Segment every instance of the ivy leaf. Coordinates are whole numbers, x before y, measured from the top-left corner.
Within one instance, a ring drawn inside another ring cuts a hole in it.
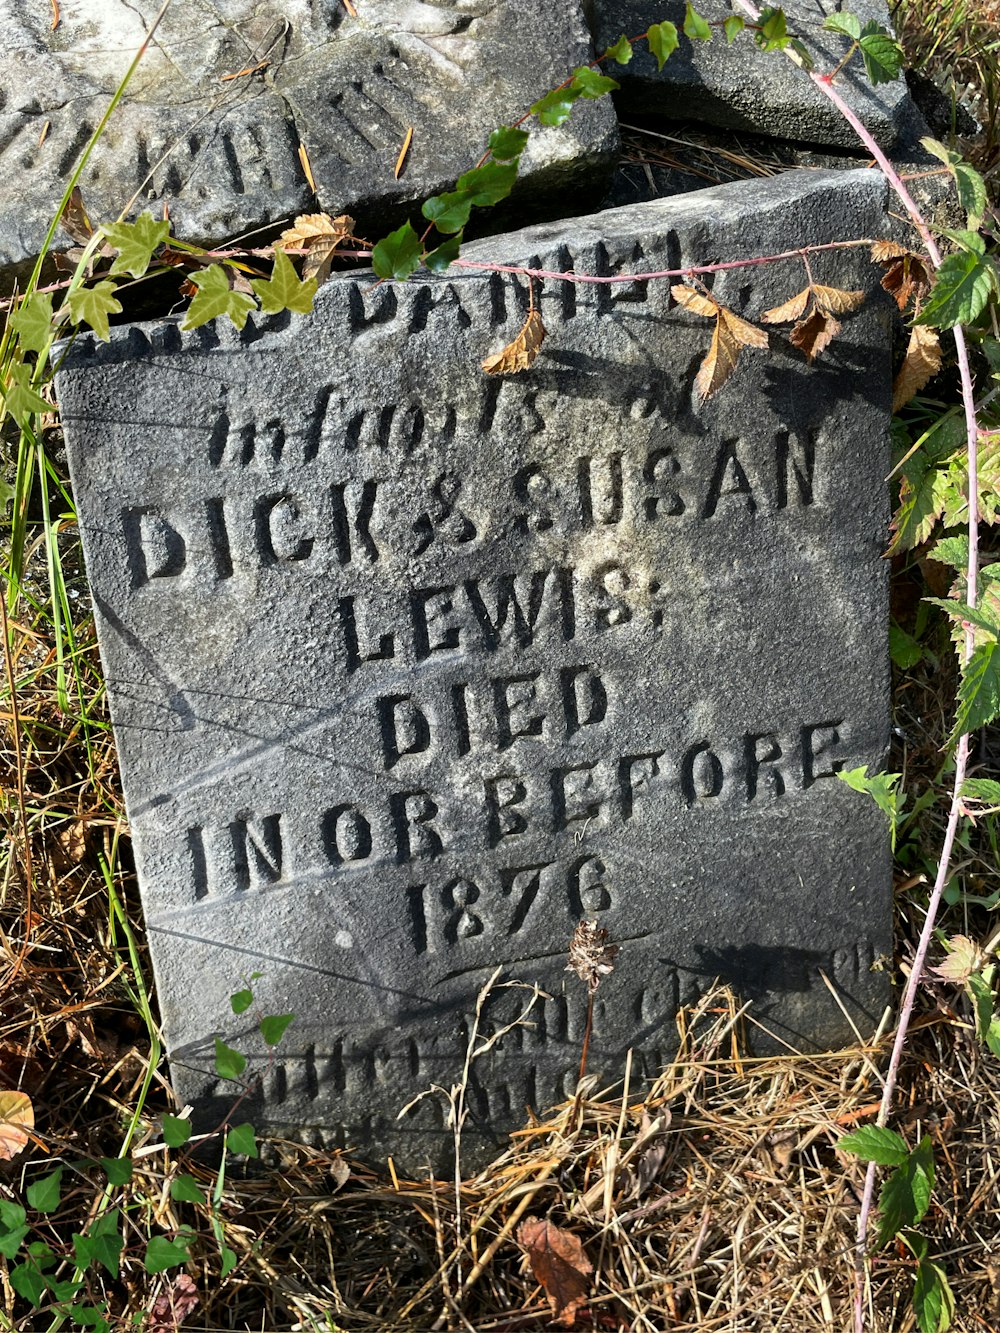
[[[574,92],[572,86],[551,90],[531,106],[530,110],[532,114],[536,115],[540,123],[547,126],[559,126],[571,115],[573,104],[579,94]]]
[[[871,83],[876,86],[880,84],[894,81],[899,75],[903,64],[903,54],[902,49],[894,37],[873,20],[865,24],[861,31],[859,43],[867,75]]]
[[[526,146],[529,138],[528,132],[520,128],[503,126],[491,133],[488,143],[490,151],[495,159],[499,161],[506,161],[519,156]]]
[[[516,160],[508,163],[488,162],[461,175],[456,182],[457,190],[469,193],[473,204],[479,206],[492,206],[508,196],[516,180],[519,165]]]
[[[134,223],[121,222],[104,225],[101,230],[108,244],[119,252],[109,271],[111,275],[130,274],[134,279],[143,276],[149,267],[154,251],[168,240],[170,232],[170,224],[168,220],[155,221],[150,211],[146,209]]]
[[[173,1177],[170,1183],[170,1198],[175,1201],[196,1203],[203,1205],[207,1204],[207,1198],[203,1190],[191,1176],[184,1174]]]
[[[215,1041],[215,1070],[220,1078],[229,1079],[237,1079],[243,1074],[248,1060],[239,1052],[233,1049],[217,1037]]]
[[[30,1207],[42,1213],[49,1213],[54,1211],[58,1208],[61,1198],[61,1181],[63,1170],[61,1166],[28,1187],[27,1192],[27,1199]]]
[[[253,297],[233,289],[223,265],[213,264],[190,276],[190,281],[198,290],[181,326],[182,331],[190,331],[220,316],[227,315],[237,329],[243,330],[249,313],[257,307]]]
[[[189,1140],[192,1132],[192,1125],[188,1119],[180,1118],[165,1114],[162,1121],[162,1129],[163,1139],[167,1146],[173,1149],[179,1148]]]
[[[657,24],[651,24],[647,31],[647,41],[650,51],[657,60],[658,70],[661,70],[672,52],[677,49],[679,42],[678,32],[674,23],[669,21],[663,21]]]
[[[898,821],[905,803],[905,795],[898,790],[898,784],[902,775],[895,773],[880,773],[868,778],[866,765],[850,770],[841,770],[835,775],[852,789],[870,795],[889,820],[892,851],[895,850]],[[878,1158],[866,1158],[866,1160],[881,1160]],[[851,1149],[861,1154],[858,1148]]]
[[[30,1229],[25,1223],[26,1213],[24,1208],[5,1200],[0,1200],[0,1255],[9,1260],[13,1259]]]
[[[109,315],[121,313],[123,308],[115,296],[116,285],[109,280],[104,280],[92,286],[81,286],[67,296],[67,304],[71,318],[77,324],[86,323],[101,341],[109,341],[110,336]]]
[[[51,411],[52,407],[37,391],[31,383],[33,372],[31,366],[24,363],[13,362],[10,367],[12,382],[4,390],[2,396],[8,412],[20,426],[29,415]]]
[[[571,87],[582,99],[597,99],[620,88],[620,84],[614,79],[601,74],[589,66],[581,66],[574,71]]]
[[[851,1153],[862,1160],[879,1164],[897,1166],[906,1161],[909,1151],[905,1142],[899,1134],[885,1127],[871,1125],[863,1127],[842,1137],[835,1146],[838,1150]]]
[[[40,355],[46,352],[53,336],[53,312],[52,297],[50,293],[36,292],[22,301],[15,312],[10,316],[9,323],[19,336],[20,345],[22,349],[35,352]]]
[[[94,1333],[110,1333],[111,1326],[106,1316],[106,1307],[73,1305],[65,1311],[79,1327],[94,1329]]]
[[[94,1263],[100,1263],[114,1278],[119,1275],[120,1257],[125,1241],[119,1230],[120,1214],[117,1208],[102,1216],[87,1235],[76,1233],[72,1238],[77,1267],[84,1270]]]
[[[700,40],[705,41],[710,40],[712,35],[710,26],[706,20],[696,11],[688,0],[683,27],[684,34],[691,40]]]
[[[443,243],[425,256],[424,262],[429,271],[433,273],[444,272],[458,258],[462,241],[462,231]]]
[[[925,651],[920,639],[911,634],[894,621],[889,624],[889,644],[890,656],[894,664],[902,670],[909,670],[923,660],[925,656]]]
[[[116,1186],[123,1186],[131,1180],[133,1172],[133,1163],[130,1157],[122,1158],[99,1158],[100,1164],[107,1177],[109,1185]]]
[[[424,217],[433,223],[439,231],[446,234],[461,232],[469,219],[472,206],[472,196],[462,189],[427,198],[421,208]]]
[[[854,41],[860,40],[862,30],[859,18],[852,13],[840,12],[829,15],[822,25],[824,30],[842,33]]]
[[[737,36],[745,27],[745,18],[735,15],[731,15],[723,21],[723,28],[727,42],[730,46]]]
[[[623,33],[616,43],[607,49],[605,56],[616,61],[620,65],[627,65],[632,58],[634,48]]]
[[[248,988],[244,988],[230,995],[230,1001],[232,1012],[237,1015],[244,1013],[253,1003],[254,997],[252,990]]]
[[[300,280],[284,249],[275,249],[272,275],[270,279],[251,279],[251,285],[260,302],[261,308],[265,313],[276,313],[286,310],[302,314],[311,313],[318,284],[316,277]]]
[[[220,1269],[220,1278],[225,1278],[235,1267],[238,1261],[238,1257],[232,1249],[226,1246],[222,1246],[220,1253],[221,1262]]]
[[[929,298],[914,322],[941,328],[948,328],[975,320],[987,305],[996,280],[996,272],[991,261],[985,255],[985,246],[981,239],[965,232],[968,241],[963,248],[947,256],[937,271],[937,280]]]
[[[22,1263],[10,1270],[9,1281],[12,1288],[21,1296],[33,1305],[39,1304],[48,1288],[48,1281],[34,1263]]]
[[[259,1154],[252,1124],[244,1123],[229,1130],[226,1136],[226,1145],[229,1151],[238,1155],[243,1155],[253,1158],[257,1158]]]
[[[958,694],[959,704],[954,733],[956,737],[966,732],[973,731],[990,724],[1000,715],[1000,643],[994,640],[976,648],[970,660],[963,670]]]
[[[267,1015],[260,1022],[260,1031],[266,1043],[272,1046],[277,1045],[290,1024],[294,1021],[295,1014]]]
[[[166,1271],[187,1262],[189,1241],[187,1237],[170,1240],[163,1236],[154,1236],[148,1243],[144,1259],[144,1270],[151,1275]]]
[[[419,266],[421,251],[421,242],[410,222],[408,221],[376,244],[372,253],[372,267],[378,278],[405,281]]]
[[[787,26],[784,11],[778,8],[766,8],[760,12],[754,36],[755,43],[764,51],[781,50],[788,46],[791,40],[787,32]]]

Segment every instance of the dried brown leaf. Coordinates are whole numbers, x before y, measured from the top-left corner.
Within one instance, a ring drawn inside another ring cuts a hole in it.
[[[871,257],[873,261],[882,263],[900,257],[909,253],[905,247],[893,241],[883,240],[874,242],[871,247]]]
[[[596,991],[603,977],[613,972],[619,947],[608,942],[608,931],[592,921],[584,919],[579,922],[570,941],[566,971],[572,971],[587,984],[591,992]]]
[[[489,375],[504,374],[514,374],[528,369],[534,362],[544,339],[546,331],[540,313],[532,308],[515,338],[498,353],[483,360],[481,364],[483,371]]]
[[[29,1141],[29,1132],[34,1126],[34,1113],[31,1100],[26,1093],[19,1091],[0,1091],[0,1161],[10,1160],[20,1152]]]
[[[904,360],[893,382],[893,397],[892,410],[895,414],[916,395],[940,370],[942,363],[942,354],[937,330],[916,324],[911,330],[909,342]]]
[[[572,1233],[562,1230],[547,1220],[528,1218],[519,1228],[517,1238],[520,1245],[526,1250],[534,1277],[544,1289],[556,1321],[568,1327],[575,1323],[577,1311],[586,1301],[593,1269],[583,1250],[580,1240]]]
[[[780,323],[797,321],[801,318],[805,311],[811,296],[811,288],[807,286],[783,304],[765,311],[761,317],[764,323]]]
[[[789,335],[791,343],[803,351],[810,363],[825,349],[841,329],[841,324],[831,316],[818,309],[814,309],[807,318],[796,324]]]
[[[178,1333],[184,1321],[199,1304],[199,1298],[195,1282],[185,1273],[181,1273],[176,1276],[168,1289],[157,1296],[150,1311],[146,1327],[147,1333]]]
[[[720,316],[716,321],[711,344],[695,380],[695,388],[702,401],[706,400],[721,388],[728,380],[736,369],[740,352],[740,346]]]
[[[646,1192],[659,1176],[668,1155],[668,1145],[664,1140],[653,1144],[640,1155],[634,1174],[630,1197],[637,1200]]]
[[[285,230],[275,242],[275,247],[305,252],[302,269],[303,281],[315,276],[320,285],[328,278],[332,260],[338,247],[351,236],[354,218],[346,214],[333,218],[324,213],[308,215],[301,215],[296,218],[292,227]]]
[[[85,246],[93,235],[95,229],[88,215],[80,187],[75,185],[60,219],[60,226],[78,245]]]
[[[351,1170],[348,1162],[343,1158],[339,1156],[333,1159],[330,1164],[330,1173],[333,1185],[331,1193],[335,1193],[345,1185],[350,1178]]]
[[[716,317],[720,308],[718,303],[690,286],[677,284],[671,286],[671,294],[679,304],[697,314],[708,317]]]
[[[75,821],[57,833],[57,842],[65,858],[74,863],[81,861],[86,851],[86,827],[84,821]]]
[[[932,287],[931,275],[924,260],[920,256],[905,251],[902,256],[889,262],[881,282],[882,287],[893,296],[900,310],[904,310],[912,296],[919,301]]]
[[[866,293],[862,290],[846,290],[820,284],[812,284],[812,293],[817,306],[825,313],[829,315],[845,314],[857,309],[865,301]]]
[[[719,313],[728,330],[741,346],[764,348],[768,348],[768,336],[766,332],[739,317],[725,307],[720,307]]]

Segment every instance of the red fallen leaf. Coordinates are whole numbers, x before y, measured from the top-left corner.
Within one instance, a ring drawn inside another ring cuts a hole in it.
[[[184,1320],[199,1305],[199,1296],[194,1282],[186,1273],[180,1273],[174,1279],[170,1287],[156,1298],[149,1313],[146,1327],[147,1333],[178,1333]]]
[[[526,1250],[534,1277],[544,1288],[556,1321],[568,1327],[575,1325],[577,1309],[586,1302],[593,1268],[583,1250],[580,1240],[572,1233],[562,1230],[547,1220],[530,1218],[521,1224],[517,1234],[518,1243]]]

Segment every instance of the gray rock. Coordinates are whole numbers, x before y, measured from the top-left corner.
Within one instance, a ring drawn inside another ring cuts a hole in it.
[[[753,131],[784,139],[858,149],[857,135],[804,72],[780,52],[762,52],[746,30],[729,46],[720,28],[709,42],[688,40],[682,33],[686,0],[592,0],[590,8],[597,51],[604,51],[623,33],[632,37],[665,18],[676,23],[681,42],[660,71],[642,42],[629,65],[610,70],[623,86],[618,101],[621,112],[709,122],[727,128]],[[858,54],[836,80],[839,91],[882,147],[889,149],[904,145],[911,148],[919,133],[926,133],[903,78],[873,88],[866,76]],[[849,47],[848,39],[822,29],[824,18],[833,12],[848,8],[864,23],[873,19],[892,30],[885,0],[852,0],[848,6],[837,0],[791,0],[783,5],[790,31],[803,39],[821,73],[834,69]],[[700,0],[695,9],[715,25],[735,12],[728,0]]]
[[[450,1142],[436,1098],[395,1116],[422,1089],[459,1083],[478,995],[495,971],[546,990],[532,1017],[472,1065],[463,1150],[471,1164],[525,1114],[573,1092],[586,1006],[584,986],[564,970],[568,939],[580,918],[597,919],[622,946],[617,968],[598,990],[591,1069],[613,1082],[633,1047],[635,1076],[656,1071],[676,1043],[675,1014],[721,975],[751,1004],[755,1049],[828,1047],[876,1024],[887,997],[886,973],[872,969],[891,942],[887,828],[874,804],[835,779],[837,768],[882,764],[888,740],[885,471],[890,388],[887,303],[863,249],[814,254],[814,279],[871,293],[813,368],[775,332],[770,351],[746,350],[732,382],[705,404],[692,391],[711,325],[676,306],[667,282],[534,286],[549,335],[530,374],[491,380],[478,364],[516,334],[528,303],[524,279],[468,269],[392,287],[343,277],[322,288],[312,318],[280,316],[180,333],[174,321],[115,330],[108,346],[77,339],[57,378],[173,1078],[205,1123],[220,1119],[235,1094],[211,1072],[215,1036],[249,1053],[264,1082],[247,1118],[413,1164],[440,1160]],[[610,276],[747,257],[881,231],[886,188],[874,172],[791,174],[527,230],[469,247],[467,258]],[[797,260],[707,276],[713,293],[748,319],[786,299],[805,281]],[[259,1011],[297,1015],[272,1067],[249,1014],[234,1016],[227,998],[254,972]],[[484,1004],[483,1032],[517,1015],[529,992],[503,989]]]
[[[82,175],[82,192],[92,216],[100,221],[168,203],[180,238],[210,245],[308,210],[346,211],[379,227],[404,206],[448,186],[479,159],[492,128],[521,116],[534,100],[592,55],[578,0],[549,0],[541,8],[506,0],[358,0],[354,19],[340,0],[233,0],[210,5],[201,0],[175,0]],[[34,259],[80,152],[103,114],[158,6],[157,0],[65,0],[55,32],[48,7],[17,0],[0,14],[0,172],[6,202],[0,210],[0,274]],[[521,216],[540,216],[550,198],[570,190],[599,198],[618,143],[613,110],[607,99],[579,106],[565,126],[537,131],[522,162]],[[393,176],[398,155],[411,126],[413,139],[399,181]],[[318,188],[313,196],[298,155],[304,144]]]

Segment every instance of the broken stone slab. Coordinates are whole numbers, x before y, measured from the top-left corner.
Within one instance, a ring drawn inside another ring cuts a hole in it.
[[[581,918],[606,926],[622,953],[597,993],[590,1069],[611,1084],[633,1049],[633,1089],[671,1056],[678,1010],[723,977],[750,1006],[754,1049],[831,1047],[875,1026],[888,996],[885,971],[873,970],[890,945],[890,863],[886,825],[876,806],[835,778],[839,768],[882,767],[889,727],[885,538],[890,378],[888,303],[863,249],[813,254],[814,280],[870,293],[814,367],[775,332],[770,351],[746,349],[732,381],[705,403],[692,386],[710,341],[711,323],[677,306],[668,283],[629,276],[881,233],[887,191],[875,172],[789,174],[526,230],[468,247],[466,259],[629,279],[615,284],[533,284],[548,336],[530,373],[491,379],[479,364],[516,335],[529,304],[525,279],[466,267],[392,286],[343,276],[321,288],[312,317],[252,315],[242,334],[223,322],[183,334],[174,320],[113,330],[110,345],[77,338],[56,376],[173,1081],[201,1125],[218,1124],[236,1094],[212,1069],[215,1037],[248,1054],[263,1083],[243,1110],[256,1126],[439,1168],[453,1143],[437,1096],[396,1114],[424,1089],[459,1084],[480,995],[494,974],[543,989],[529,1018],[471,1064],[462,1141],[466,1166],[482,1161],[525,1116],[573,1093],[586,1011],[586,988],[565,970],[567,941]],[[796,260],[706,276],[713,295],[749,320],[789,298],[806,280]],[[234,1015],[228,998],[255,974],[256,1012],[296,1015],[272,1064],[250,1013]],[[484,1002],[479,1037],[518,1017],[531,991],[496,988]]]
[[[686,0],[591,0],[589,7],[597,51],[605,51],[623,33],[632,36],[643,32],[653,23],[668,19],[676,24],[681,42],[660,71],[644,43],[637,44],[631,63],[612,71],[623,87],[616,97],[620,113],[704,122],[793,141],[859,149],[858,137],[833,105],[795,64],[780,52],[762,52],[746,30],[729,46],[721,29],[721,21],[737,12],[726,0],[701,0],[695,7],[714,27],[711,41],[690,40],[683,34]],[[883,148],[912,150],[925,126],[911,99],[904,78],[874,87],[866,78],[859,54],[837,78],[837,89]],[[852,0],[849,6],[837,0],[791,0],[781,6],[786,14],[789,32],[801,37],[819,72],[833,71],[849,47],[848,38],[822,29],[828,15],[847,8],[864,23],[873,20],[893,30],[885,0]]]
[[[99,222],[168,204],[178,237],[210,246],[313,209],[349,213],[376,226],[376,241],[395,210],[449,186],[481,156],[492,129],[520,117],[535,100],[593,54],[577,0],[551,0],[537,8],[508,0],[357,0],[354,18],[340,0],[230,0],[226,5],[174,0],[82,176],[81,187],[90,215]],[[47,7],[16,0],[0,16],[0,176],[7,186],[0,214],[0,277],[34,260],[73,168],[159,8],[157,0],[65,0],[55,31]],[[523,159],[518,205],[523,217],[538,217],[568,190],[599,198],[618,147],[613,108],[606,99],[580,105],[563,127],[535,130]],[[393,173],[409,130],[413,135],[398,180]],[[299,150],[305,149],[317,189],[312,193]]]

